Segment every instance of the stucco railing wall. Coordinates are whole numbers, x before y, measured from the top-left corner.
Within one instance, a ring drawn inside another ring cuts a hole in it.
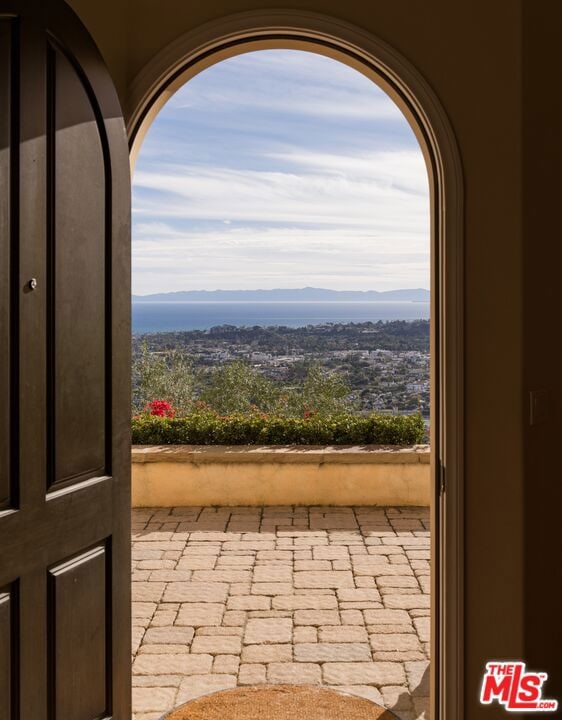
[[[399,447],[387,446],[327,447],[289,446],[132,446],[132,507],[158,507],[216,505],[244,506],[249,505],[429,505],[431,492],[430,455],[428,446]]]

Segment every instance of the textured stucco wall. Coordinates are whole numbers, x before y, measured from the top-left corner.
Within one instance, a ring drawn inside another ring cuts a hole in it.
[[[238,506],[281,505],[319,505],[352,506],[375,505],[398,506],[406,505],[425,506],[430,505],[430,477],[429,450],[384,451],[355,449],[315,450],[306,449],[193,447],[171,446],[158,448],[149,446],[141,448],[134,447],[132,455],[132,502],[134,507],[158,507],[220,505]]]

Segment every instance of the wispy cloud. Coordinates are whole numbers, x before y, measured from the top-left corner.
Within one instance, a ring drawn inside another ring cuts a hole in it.
[[[139,171],[134,179],[136,187],[158,192],[158,195],[139,194],[135,197],[134,210],[139,219],[146,215],[180,219],[280,222],[353,226],[370,226],[377,232],[423,231],[427,226],[428,203],[424,188],[427,184],[424,164],[419,154],[411,151],[375,154],[367,158],[354,158],[328,155],[306,154],[282,156],[301,168],[295,172],[241,170],[222,167],[203,167],[185,166],[178,170]]]
[[[212,106],[223,109],[231,115],[239,110],[264,110],[273,114],[315,116],[326,119],[349,118],[372,120],[401,120],[401,112],[385,93],[373,84],[371,80],[345,65],[311,53],[281,51],[243,54],[229,61],[223,61],[220,74],[204,72],[201,81],[192,83],[190,90],[176,95],[171,104],[173,109],[205,110]]]
[[[389,98],[367,78],[334,60],[296,51],[263,51],[231,59],[210,68],[189,82],[162,110],[143,145],[134,179],[133,284],[136,293],[154,292],[165,289],[287,287],[303,284],[337,288],[385,289],[429,285],[429,210],[427,177],[423,158],[410,128]]]
[[[420,240],[418,236],[405,234],[394,238],[376,236],[366,231],[341,231],[337,229],[245,226],[216,226],[200,231],[185,232],[160,223],[138,226],[135,247],[135,292],[152,292],[151,277],[155,274],[166,278],[166,284],[161,287],[168,290],[195,289],[286,287],[314,285],[339,289],[384,289],[427,286],[428,258],[424,248],[420,252]]]

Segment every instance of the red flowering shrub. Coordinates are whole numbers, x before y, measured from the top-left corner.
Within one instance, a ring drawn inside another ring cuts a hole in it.
[[[146,408],[150,415],[162,417],[166,417],[171,418],[175,417],[176,411],[170,403],[164,400],[153,400],[147,404]]]

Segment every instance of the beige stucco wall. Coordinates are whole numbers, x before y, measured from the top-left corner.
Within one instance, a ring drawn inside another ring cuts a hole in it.
[[[221,505],[392,505],[429,505],[431,493],[429,450],[425,445],[412,448],[323,448],[283,447],[135,446],[132,452],[132,501],[134,507],[155,507]]]

